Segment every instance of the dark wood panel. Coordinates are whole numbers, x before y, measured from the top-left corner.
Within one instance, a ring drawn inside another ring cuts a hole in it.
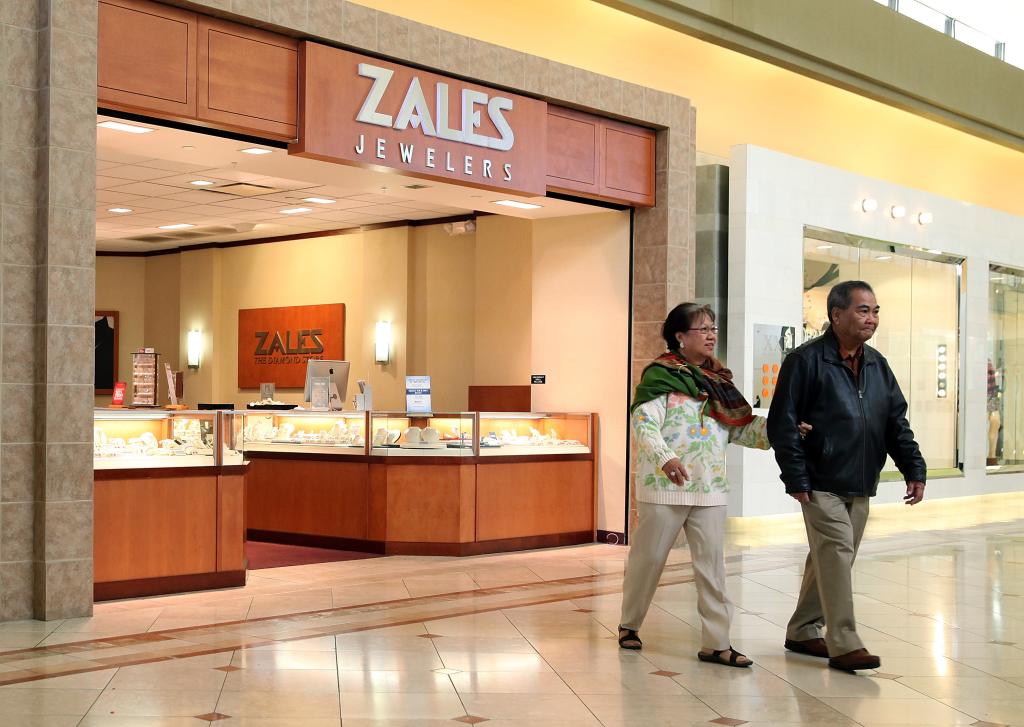
[[[527,412],[532,411],[532,389],[531,385],[501,386],[485,386],[469,385],[468,390],[468,406],[470,411],[505,412]]]
[[[217,476],[193,476],[163,479],[132,479],[97,481],[94,486],[94,578],[97,583],[213,572],[217,570]]]
[[[571,533],[560,533],[556,534],[462,543],[429,543],[389,542],[385,544],[385,554],[390,555],[452,556],[459,557],[472,556],[491,553],[496,553],[575,545],[594,542],[593,534],[590,530]]]
[[[594,531],[594,489],[593,462],[545,462],[513,464],[502,463],[477,465],[477,518],[476,541],[497,540],[569,532]]]
[[[367,506],[368,465],[364,463],[297,459],[261,458],[252,460],[246,482],[246,524],[251,529],[362,539],[367,538]]]
[[[94,584],[94,600],[99,601],[122,599],[243,586],[246,584],[246,570],[237,570],[164,577],[137,579],[102,583],[98,582]]]
[[[654,167],[656,136],[652,130],[638,128],[605,120],[603,124],[602,137],[603,178],[600,193],[607,197],[618,196],[622,199],[642,205],[654,205],[655,179]]]
[[[599,191],[599,153],[600,119],[590,115],[549,105],[547,119],[547,150],[546,171],[548,183],[595,194]]]
[[[244,499],[245,475],[237,475],[218,476],[217,571],[236,571],[245,569],[245,504]]]
[[[197,14],[141,0],[101,0],[98,7],[98,104],[103,107],[154,112],[175,117],[194,118],[196,114],[196,49],[198,18]]]
[[[198,50],[198,97],[197,116],[201,120],[248,133],[287,140],[295,140],[297,133],[298,94],[298,42],[294,39],[215,19],[200,16]]]
[[[248,529],[247,534],[247,540],[274,543],[340,550],[346,550],[376,554],[385,554],[385,544],[381,541],[370,539],[359,539],[274,531],[268,530]]]
[[[387,467],[387,541],[438,542],[463,542],[469,529],[463,523],[463,518],[473,515],[462,511],[466,501],[464,490],[472,488],[475,473],[473,465],[427,466]]]

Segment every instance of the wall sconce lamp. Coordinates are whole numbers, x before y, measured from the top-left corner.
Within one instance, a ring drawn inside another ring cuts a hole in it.
[[[877,200],[873,198],[865,198],[861,200],[861,207],[862,211],[867,212],[872,212],[876,210],[878,206]]]
[[[890,216],[894,219],[899,219],[903,218],[906,214],[906,208],[901,205],[893,205],[890,209]]]
[[[917,220],[918,224],[923,225],[931,224],[933,220],[933,214],[930,212],[920,212],[917,216]]]
[[[187,364],[189,369],[196,370],[200,367],[201,354],[203,346],[202,333],[198,330],[190,330],[187,335]]]
[[[377,321],[375,331],[375,362],[379,364],[387,364],[390,360],[390,352],[392,340],[392,326],[390,321]]]

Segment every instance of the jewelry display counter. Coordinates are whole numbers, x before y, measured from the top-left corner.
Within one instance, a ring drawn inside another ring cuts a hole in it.
[[[211,411],[165,411],[158,409],[97,409],[94,414],[94,594],[96,601],[240,585],[245,584],[244,537],[245,466],[238,429],[241,421],[236,414]]]
[[[242,412],[242,450],[249,464],[246,501],[250,539],[393,554],[468,555],[593,541],[595,522],[596,462],[596,415],[521,413],[510,414],[377,412]]]

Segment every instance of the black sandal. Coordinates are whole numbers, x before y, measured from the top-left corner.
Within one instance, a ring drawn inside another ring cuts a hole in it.
[[[754,663],[749,660],[745,663],[738,663],[738,658],[748,658],[730,646],[727,650],[714,650],[709,654],[698,652],[698,659],[702,662],[712,663],[739,668],[747,668]],[[727,651],[731,652],[731,656],[727,659],[723,658],[721,655]]]
[[[620,634],[618,640],[619,646],[624,649],[635,650],[640,650],[642,647],[642,643],[638,636],[637,631],[621,627],[619,630]]]

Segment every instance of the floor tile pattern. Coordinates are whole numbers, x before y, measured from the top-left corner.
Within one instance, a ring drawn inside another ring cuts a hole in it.
[[[866,645],[882,657],[882,670],[852,675],[828,669],[825,661],[783,650],[784,629],[799,588],[804,555],[802,524],[794,517],[732,523],[728,549],[729,591],[737,606],[731,641],[757,663],[747,670],[700,663],[696,596],[686,549],[675,550],[643,630],[643,651],[619,650],[616,635],[625,547],[597,545],[461,559],[396,557],[263,570],[251,574],[247,586],[238,589],[101,604],[91,619],[0,624],[0,724],[4,727],[194,727],[204,724],[250,727],[424,727],[480,723],[488,727],[641,727],[731,725],[762,727],[909,727],[913,725],[1024,726],[1024,495],[1012,494],[917,506],[876,507],[856,566],[856,611]]]

